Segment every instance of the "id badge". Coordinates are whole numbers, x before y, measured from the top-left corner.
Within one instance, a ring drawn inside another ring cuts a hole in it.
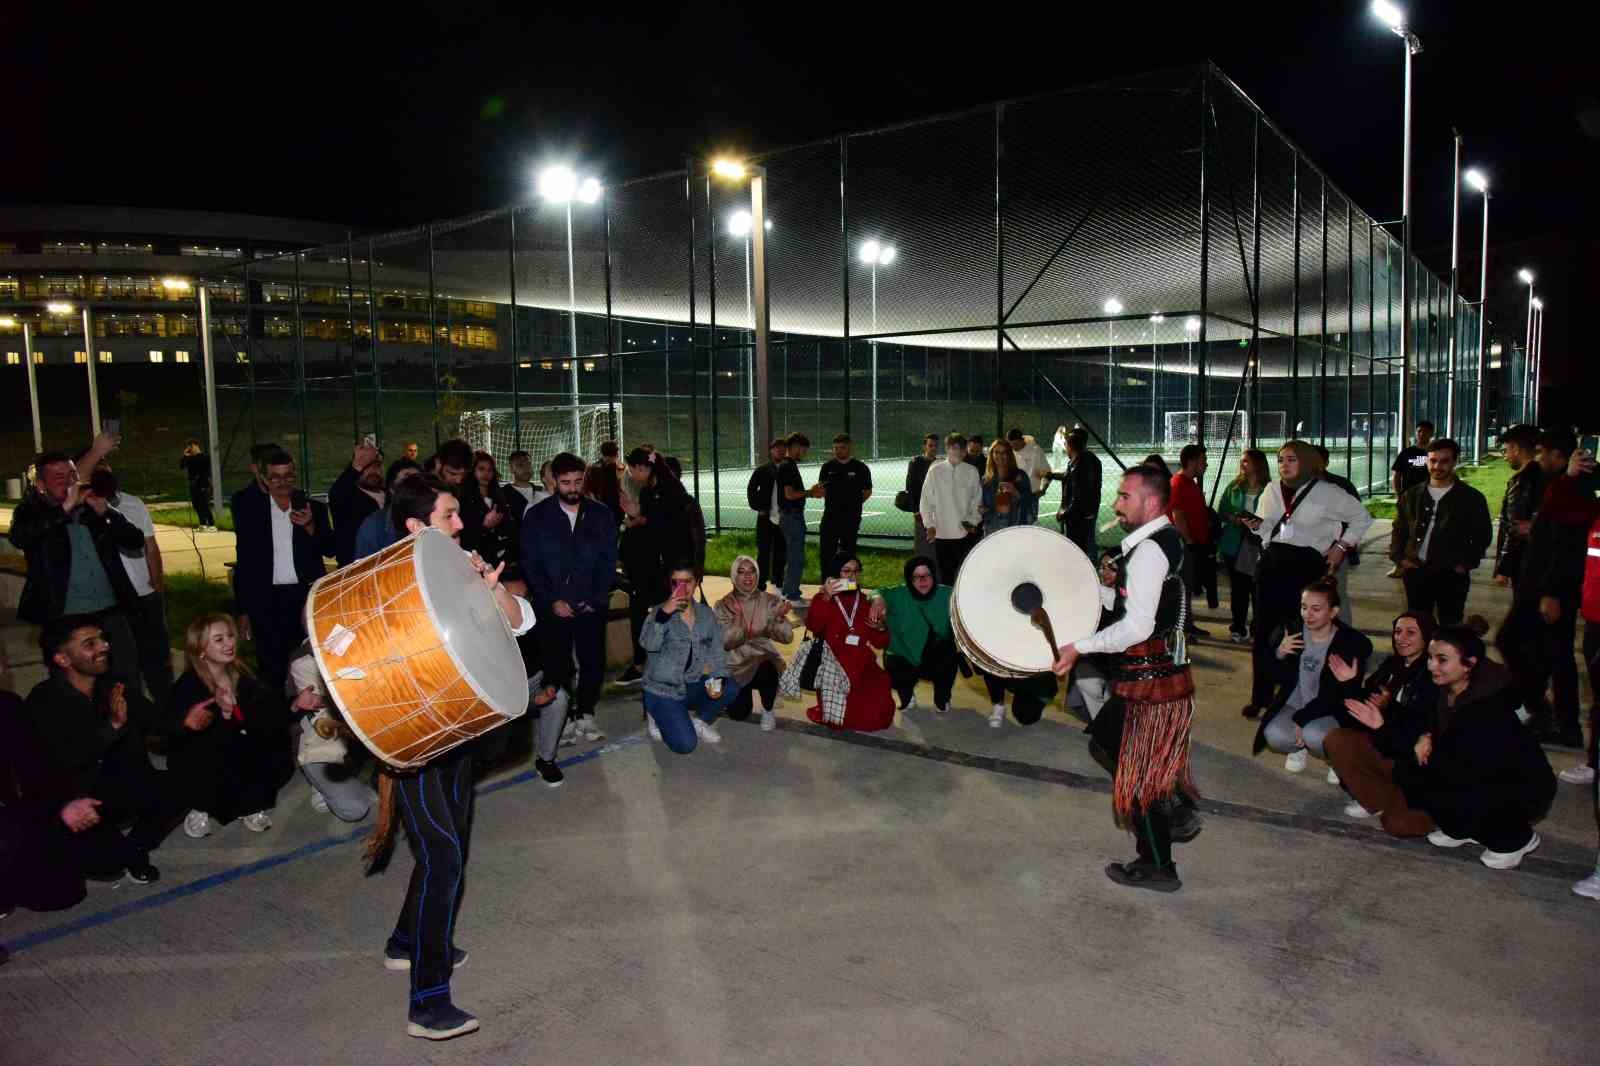
[[[1293,535],[1293,523],[1286,521],[1281,525],[1278,536],[1273,539],[1283,541],[1288,541]]]
[[[848,634],[845,639],[845,644],[848,646],[858,646],[861,642],[861,637],[856,634]]]

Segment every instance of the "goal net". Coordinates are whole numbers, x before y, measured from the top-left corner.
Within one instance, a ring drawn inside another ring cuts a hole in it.
[[[482,450],[493,456],[503,472],[513,451],[526,451],[537,466],[566,450],[591,463],[598,458],[600,444],[607,440],[622,441],[623,408],[621,404],[581,404],[522,408],[519,413],[510,408],[481,409],[463,412],[458,419],[458,435],[476,450]]]
[[[1235,443],[1250,438],[1250,414],[1245,411],[1224,411],[1212,410],[1204,413],[1204,437],[1207,442],[1222,442],[1231,436]],[[1165,443],[1170,444],[1181,444],[1193,442],[1199,438],[1200,416],[1197,411],[1167,411],[1165,415]],[[1265,441],[1281,441],[1286,439],[1286,411],[1260,411],[1255,414],[1257,440]]]

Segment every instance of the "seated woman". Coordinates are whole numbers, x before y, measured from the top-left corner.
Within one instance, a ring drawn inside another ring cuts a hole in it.
[[[1347,699],[1338,712],[1340,724],[1324,738],[1324,753],[1334,774],[1344,780],[1347,768],[1360,767],[1355,772],[1368,774],[1390,749],[1408,752],[1426,727],[1432,713],[1435,690],[1428,672],[1426,651],[1437,625],[1430,612],[1408,611],[1396,617],[1392,627],[1392,653],[1366,680],[1359,695]],[[1383,730],[1369,729],[1350,709],[1368,703],[1385,716]],[[1368,818],[1380,812],[1352,799],[1343,812],[1351,818]],[[1342,682],[1349,679],[1336,669],[1335,674]]]
[[[213,821],[225,824],[238,816],[253,833],[271,828],[270,812],[278,791],[293,773],[287,734],[294,712],[314,709],[321,697],[304,691],[290,704],[273,688],[255,678],[236,656],[237,635],[232,618],[222,614],[209,614],[196,619],[186,630],[186,671],[172,689],[167,709],[175,726],[167,766],[191,809],[184,822],[185,834],[196,839],[209,835]]]
[[[942,715],[948,710],[959,662],[950,622],[950,586],[936,583],[936,563],[924,556],[915,556],[904,565],[904,584],[877,591],[869,607],[869,626],[887,623],[888,647],[883,662],[904,711],[916,709],[915,686],[919,678],[933,682],[934,711]]]
[[[650,737],[664,741],[669,749],[682,755],[694,751],[699,738],[715,744],[723,739],[712,723],[737,697],[739,686],[730,678],[722,631],[712,610],[696,602],[700,586],[699,572],[686,561],[671,568],[669,598],[650,612],[641,629],[640,642],[647,655],[643,677],[645,709],[649,718]]]
[[[789,607],[782,597],[760,588],[760,576],[757,562],[746,554],[735,557],[732,569],[733,590],[715,605],[715,618],[722,630],[728,673],[739,688],[727,711],[728,717],[736,721],[745,721],[752,711],[754,694],[759,691],[762,703],[761,730],[771,732],[775,727],[775,706],[779,679],[786,663],[777,643],[786,643],[793,638],[793,627],[788,618]]]
[[[1297,773],[1305,769],[1309,752],[1323,758],[1325,736],[1340,724],[1338,714],[1346,699],[1360,694],[1360,678],[1373,649],[1366,636],[1339,621],[1340,600],[1335,580],[1325,577],[1313,581],[1302,590],[1300,612],[1303,625],[1300,632],[1286,631],[1277,642],[1276,655],[1279,675],[1270,712],[1263,715],[1253,748],[1255,754],[1268,747],[1286,755],[1285,770]]]
[[[806,710],[809,720],[833,728],[872,732],[890,727],[894,719],[895,707],[889,676],[878,662],[876,651],[887,647],[890,639],[882,617],[874,625],[866,594],[860,590],[861,563],[855,556],[841,555],[834,566],[840,577],[826,581],[810,605],[806,624],[815,638],[821,640],[829,653],[818,672],[819,703]],[[820,694],[825,685],[837,693],[841,686],[848,690],[842,701]],[[829,681],[824,673],[835,668],[842,676]]]
[[[317,701],[298,723],[297,762],[303,775],[312,786],[311,806],[320,813],[331,813],[344,822],[358,822],[365,818],[377,799],[375,791],[360,775],[368,760],[366,752],[359,743],[350,743],[351,737],[333,704],[308,642],[303,642],[290,663],[286,685],[286,697],[298,701],[303,693],[314,693]]]
[[[987,465],[981,484],[982,497],[981,501],[983,528],[985,535],[1009,527],[1023,524],[1032,500],[1031,481],[1019,468],[1011,445],[1006,440],[996,440],[989,450]]]
[[[1554,773],[1541,747],[1515,715],[1520,701],[1508,669],[1488,659],[1481,636],[1474,628],[1453,626],[1441,628],[1429,644],[1427,667],[1438,694],[1431,719],[1407,750],[1405,728],[1391,729],[1384,711],[1374,701],[1352,702],[1348,707],[1373,733],[1380,757],[1352,760],[1346,786],[1364,808],[1381,811],[1384,830],[1396,837],[1426,836],[1433,845],[1450,849],[1470,843],[1483,845],[1482,863],[1492,869],[1513,869],[1542,842],[1532,826],[1548,809],[1557,789]]]
[[[988,722],[990,728],[999,729],[1003,725],[1006,711],[1005,698],[1007,691],[1012,693],[1012,713],[1018,724],[1026,726],[1038,723],[1046,706],[1057,696],[1058,684],[1055,675],[1049,672],[1024,678],[998,677],[980,669],[992,706]]]

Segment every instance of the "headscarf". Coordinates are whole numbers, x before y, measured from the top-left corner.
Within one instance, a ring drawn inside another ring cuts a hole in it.
[[[916,600],[925,602],[931,599],[937,590],[938,582],[938,570],[934,561],[924,556],[917,555],[905,562],[903,570],[904,583],[911,596]],[[926,567],[934,579],[933,586],[926,595],[918,593],[913,582],[914,572],[920,567]]]
[[[741,564],[748,561],[756,572],[758,585],[757,592],[759,594],[760,569],[757,560],[748,555],[736,555],[732,562],[729,573],[730,579],[733,583],[733,593],[741,595],[737,583],[737,574]]]
[[[1299,476],[1293,481],[1280,478],[1288,489],[1296,489],[1322,473],[1324,465],[1320,455],[1312,445],[1302,440],[1289,440],[1278,450],[1292,450],[1299,459]]]

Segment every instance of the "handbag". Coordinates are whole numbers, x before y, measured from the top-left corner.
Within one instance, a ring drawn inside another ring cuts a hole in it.
[[[894,497],[894,506],[899,510],[906,513],[916,513],[918,508],[913,504],[910,493],[906,490],[899,490]]]
[[[798,698],[803,690],[816,691],[816,677],[822,658],[824,642],[808,633],[779,679],[779,692],[788,698]]]
[[[1241,538],[1239,550],[1232,564],[1232,569],[1236,572],[1245,576],[1254,577],[1261,554],[1261,548],[1259,540],[1252,535],[1247,535]]]

